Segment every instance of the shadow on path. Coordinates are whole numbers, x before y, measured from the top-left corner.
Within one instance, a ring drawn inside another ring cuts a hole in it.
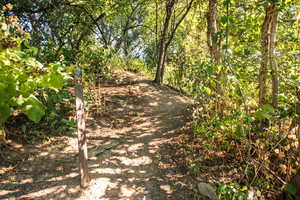
[[[81,191],[79,187],[76,139],[70,138],[46,144],[36,148],[28,159],[11,169],[7,169],[0,174],[0,199],[99,199],[103,200],[142,199],[160,200],[169,199],[193,199],[193,181],[181,171],[172,159],[172,151],[167,142],[187,122],[186,109],[191,103],[189,99],[166,87],[156,86],[149,81],[138,79],[133,74],[123,72],[123,82],[116,84],[105,84],[100,88],[106,102],[106,110],[105,114],[87,119],[87,126],[88,144],[90,151],[108,142],[115,142],[115,146],[97,155],[89,155],[89,169],[92,180],[91,185],[87,190]]]

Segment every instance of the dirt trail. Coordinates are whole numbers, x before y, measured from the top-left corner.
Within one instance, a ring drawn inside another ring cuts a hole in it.
[[[80,199],[123,200],[127,199],[144,200],[185,199],[189,200],[193,199],[193,181],[181,171],[172,159],[173,151],[167,143],[186,122],[186,108],[192,103],[189,99],[166,87],[160,87],[153,85],[150,81],[144,80],[131,73],[118,72],[118,82],[102,84],[101,92],[105,97],[106,112],[102,115],[93,117],[93,112],[89,114],[87,121],[87,131],[90,156],[89,167],[92,180],[90,188],[83,192],[79,189],[76,138],[58,138],[51,143],[38,146],[34,149],[28,159],[11,170],[2,171],[0,175],[0,199]],[[100,149],[106,146],[106,149]]]

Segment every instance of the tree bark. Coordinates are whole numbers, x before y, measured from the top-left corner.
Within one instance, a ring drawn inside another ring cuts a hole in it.
[[[207,42],[210,54],[213,60],[216,64],[220,64],[221,59],[220,52],[221,41],[218,37],[217,35],[218,31],[217,22],[217,0],[210,0],[209,3],[207,15]]]
[[[166,5],[166,16],[162,33],[160,41],[160,45],[158,58],[158,62],[156,74],[154,82],[160,84],[164,81],[163,80],[165,69],[165,62],[167,55],[167,50],[173,39],[177,29],[189,12],[191,10],[194,0],[190,0],[186,7],[184,8],[183,13],[177,22],[176,24],[174,20],[173,28],[168,35],[170,23],[172,16],[173,11],[176,0],[167,0]],[[175,15],[174,19],[176,19]]]
[[[271,73],[272,77],[272,105],[276,108],[278,103],[277,101],[279,82],[278,83],[277,64],[275,58],[275,46],[276,38],[278,11],[276,7],[276,3],[272,2],[271,4],[267,5],[265,10],[266,14],[261,28],[262,48],[262,55],[261,66],[259,76],[259,103],[261,107],[267,103],[266,99],[267,91],[267,75],[268,67],[270,67],[272,71]]]
[[[78,140],[79,160],[80,184],[82,188],[86,188],[89,185],[90,179],[88,172],[88,165],[87,161],[88,157],[87,152],[87,139],[85,131],[85,126],[84,109],[83,94],[82,77],[81,72],[79,67],[76,67],[75,74],[75,81],[76,81],[75,85],[76,105],[76,110],[77,128]]]
[[[160,84],[162,83],[164,66],[166,56],[167,48],[167,37],[169,26],[173,8],[175,4],[175,0],[167,0],[166,3],[166,15],[165,19],[164,26],[160,40],[160,44],[158,60],[157,69],[155,78],[154,82],[158,83],[156,84]]]
[[[265,12],[266,13],[265,16],[264,21],[261,28],[261,34],[262,42],[261,40],[262,51],[262,55],[261,66],[259,76],[259,103],[261,106],[266,104],[266,99],[267,87],[266,83],[267,77],[268,61],[269,61],[268,55],[269,49],[269,26],[271,18],[270,13],[270,7],[266,7]]]
[[[217,11],[218,1],[216,0],[209,0],[209,3],[207,13],[207,43],[210,55],[212,59],[212,63],[216,66],[220,65],[221,63],[221,39],[218,35],[219,30],[218,29],[217,21],[218,9]],[[222,116],[223,116],[224,107],[225,107],[224,103],[221,99],[223,95],[224,97],[224,92],[222,86],[220,82],[223,75],[222,71],[215,73],[217,78],[216,83],[215,91],[216,97],[215,111]]]
[[[159,44],[158,31],[158,1],[156,0],[155,3],[155,48],[154,53],[155,51],[155,57],[154,55],[155,60],[158,60],[158,54],[159,50],[158,47],[159,49],[158,42]]]
[[[279,86],[278,71],[278,67],[275,56],[276,38],[277,33],[278,17],[278,11],[276,8],[275,2],[274,4],[273,2],[272,11],[272,18],[270,27],[271,31],[270,36],[270,62],[272,81],[272,104],[274,108],[277,108],[278,106],[278,98]]]

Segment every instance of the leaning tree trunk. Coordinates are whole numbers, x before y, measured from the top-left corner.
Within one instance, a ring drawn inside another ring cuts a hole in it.
[[[276,5],[274,1],[272,4],[272,15],[270,27],[270,59],[271,74],[272,78],[272,104],[274,108],[277,108],[278,106],[278,96],[279,88],[278,71],[278,67],[275,56],[276,39],[278,22],[278,10],[276,9]]]
[[[162,76],[162,72],[164,69],[165,60],[166,54],[166,43],[165,39],[161,38],[160,46],[159,50],[159,54],[157,68],[156,74],[154,82],[158,83],[156,84],[161,84],[162,82],[163,77]]]
[[[163,81],[164,74],[165,68],[165,63],[167,55],[167,50],[175,35],[176,31],[191,9],[194,2],[194,0],[187,1],[187,5],[181,13],[182,13],[180,17],[178,16],[176,17],[180,19],[175,24],[175,20],[174,20],[173,28],[172,29],[169,34],[169,28],[173,10],[174,10],[174,6],[177,1],[178,0],[165,0],[166,2],[166,15],[163,29],[160,40],[159,53],[158,58],[158,62],[155,79],[154,82],[161,84]],[[175,13],[174,15],[174,19],[176,18],[175,17]]]
[[[165,61],[167,50],[167,38],[169,26],[171,18],[172,12],[175,2],[175,0],[167,0],[166,5],[166,15],[165,19],[164,26],[161,36],[160,41],[159,51],[157,68],[154,82],[158,83],[156,84],[161,84],[162,82],[163,77],[163,73]]]

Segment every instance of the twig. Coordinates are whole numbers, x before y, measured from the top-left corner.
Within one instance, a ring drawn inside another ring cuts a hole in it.
[[[263,165],[260,164],[262,163],[260,163],[254,159],[253,160],[253,161],[263,167],[267,170],[275,177],[283,184],[287,184],[284,180],[275,174],[275,172],[268,168]]]

